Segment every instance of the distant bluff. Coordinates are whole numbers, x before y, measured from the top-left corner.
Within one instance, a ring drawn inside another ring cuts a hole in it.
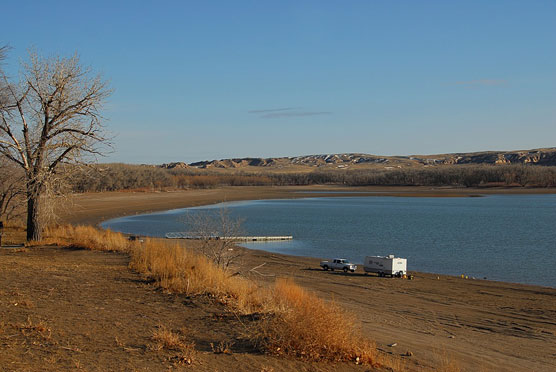
[[[381,156],[357,153],[309,155],[304,156],[267,158],[237,158],[195,162],[188,164],[181,162],[162,164],[161,167],[168,169],[184,169],[188,168],[207,169],[213,168],[220,169],[236,169],[255,167],[275,168],[310,167],[346,168],[373,167],[385,168],[407,166],[418,167],[440,165],[462,165],[466,164],[477,165],[492,165],[515,164],[550,166],[556,166],[556,148],[513,151],[497,151],[427,155],[397,156]]]

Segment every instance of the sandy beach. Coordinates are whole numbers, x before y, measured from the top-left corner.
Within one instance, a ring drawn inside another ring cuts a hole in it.
[[[475,280],[434,274],[414,273],[415,280],[380,278],[360,272],[349,274],[320,271],[317,258],[305,258],[275,254],[254,250],[247,250],[238,270],[258,281],[271,281],[278,277],[289,277],[324,298],[338,302],[358,316],[364,333],[376,341],[380,350],[395,354],[412,353],[410,365],[428,367],[436,364],[440,355],[452,355],[467,371],[552,371],[556,355],[556,289],[552,288],[481,280]],[[554,193],[551,189],[502,189],[493,190],[412,188],[375,188],[355,189],[317,186],[304,188],[286,187],[246,187],[154,193],[109,193],[76,195],[71,211],[64,216],[64,221],[79,224],[97,224],[104,220],[120,216],[236,200],[308,197],[302,191],[320,191],[310,196],[349,196],[349,191],[358,191],[357,196],[371,195],[408,196],[465,197],[491,193]],[[259,266],[256,272],[249,270]],[[326,190],[335,192],[327,195]]]

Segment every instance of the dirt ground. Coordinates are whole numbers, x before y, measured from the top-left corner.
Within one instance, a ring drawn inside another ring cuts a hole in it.
[[[345,364],[307,363],[261,355],[245,337],[245,322],[210,301],[164,293],[129,270],[124,255],[49,247],[28,250],[0,249],[0,371],[76,370],[99,371],[183,369],[205,371],[273,371],[366,370],[358,366]],[[409,370],[431,370],[443,357],[454,358],[465,371],[553,371],[556,358],[556,289],[551,288],[414,273],[414,280],[393,279],[355,273],[324,272],[318,269],[318,259],[294,257],[247,249],[238,271],[263,284],[281,276],[292,277],[299,284],[325,298],[339,302],[359,318],[363,332],[376,341],[380,351],[397,355],[412,353],[406,359]],[[233,200],[296,197],[307,197],[296,188],[230,188],[169,193],[109,193],[79,195],[66,215],[65,221],[93,224],[117,216]],[[157,349],[151,335],[162,326],[181,334],[184,339],[197,344],[192,366],[188,366],[181,352]],[[484,193],[480,190],[396,188],[368,189],[371,195],[466,196]],[[231,354],[214,354],[214,345],[230,345]]]
[[[127,255],[57,247],[39,247],[24,249],[0,248],[0,371],[154,371],[177,370],[214,371],[366,371],[364,367],[346,364],[312,363],[282,359],[260,354],[247,337],[249,320],[230,312],[221,305],[203,297],[192,298],[163,292],[129,269]],[[194,343],[194,353],[176,349],[159,348],[152,334],[163,327],[181,336],[184,343]]]

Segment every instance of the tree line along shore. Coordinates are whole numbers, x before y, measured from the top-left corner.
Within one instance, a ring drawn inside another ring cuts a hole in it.
[[[448,165],[417,169],[413,168],[406,168],[387,170],[382,169],[338,170],[322,170],[316,169],[310,172],[288,172],[244,171],[238,170],[223,172],[198,169],[167,169],[145,165],[113,164],[102,164],[93,169],[87,168],[76,169],[73,173],[78,176],[69,184],[73,192],[110,191],[136,189],[187,188],[208,188],[222,186],[281,186],[337,184],[347,186],[436,186],[481,187],[506,186],[519,187],[556,187],[556,167],[546,166],[505,165],[500,166],[480,165],[463,165],[452,166]]]

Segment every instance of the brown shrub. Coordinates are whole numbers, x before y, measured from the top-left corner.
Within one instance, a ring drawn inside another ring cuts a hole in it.
[[[195,343],[186,341],[183,334],[175,333],[163,326],[159,326],[153,333],[151,339],[156,343],[150,346],[151,350],[158,351],[165,350],[179,352],[170,359],[171,360],[178,364],[184,364],[189,365],[193,364],[194,360],[197,355],[197,352],[195,348]]]
[[[64,225],[49,228],[45,230],[43,241],[35,243],[38,244],[70,245],[92,250],[126,252],[130,252],[135,244],[131,242],[122,234],[106,230],[100,230],[90,226],[80,226]]]
[[[178,351],[186,348],[190,348],[194,346],[194,343],[186,343],[178,333],[175,333],[163,326],[159,326],[153,333],[151,338],[156,344],[152,349],[159,350],[165,349],[168,350],[176,350]]]
[[[155,280],[160,286],[173,292],[194,295],[204,294],[214,297],[223,303],[243,313],[251,313],[261,311],[265,308],[266,298],[265,291],[247,279],[237,276],[231,276],[229,272],[224,270],[205,257],[176,242],[167,242],[158,240],[146,239],[143,244],[138,245],[132,250],[130,267],[142,273]]]
[[[257,338],[262,347],[267,351],[274,354],[285,354],[312,360],[353,361],[359,363],[374,364],[376,360],[376,348],[374,344],[361,336],[355,325],[355,319],[335,303],[326,302],[309,292],[296,285],[290,280],[276,280],[273,295],[273,299],[278,310],[262,321],[258,333]]]

